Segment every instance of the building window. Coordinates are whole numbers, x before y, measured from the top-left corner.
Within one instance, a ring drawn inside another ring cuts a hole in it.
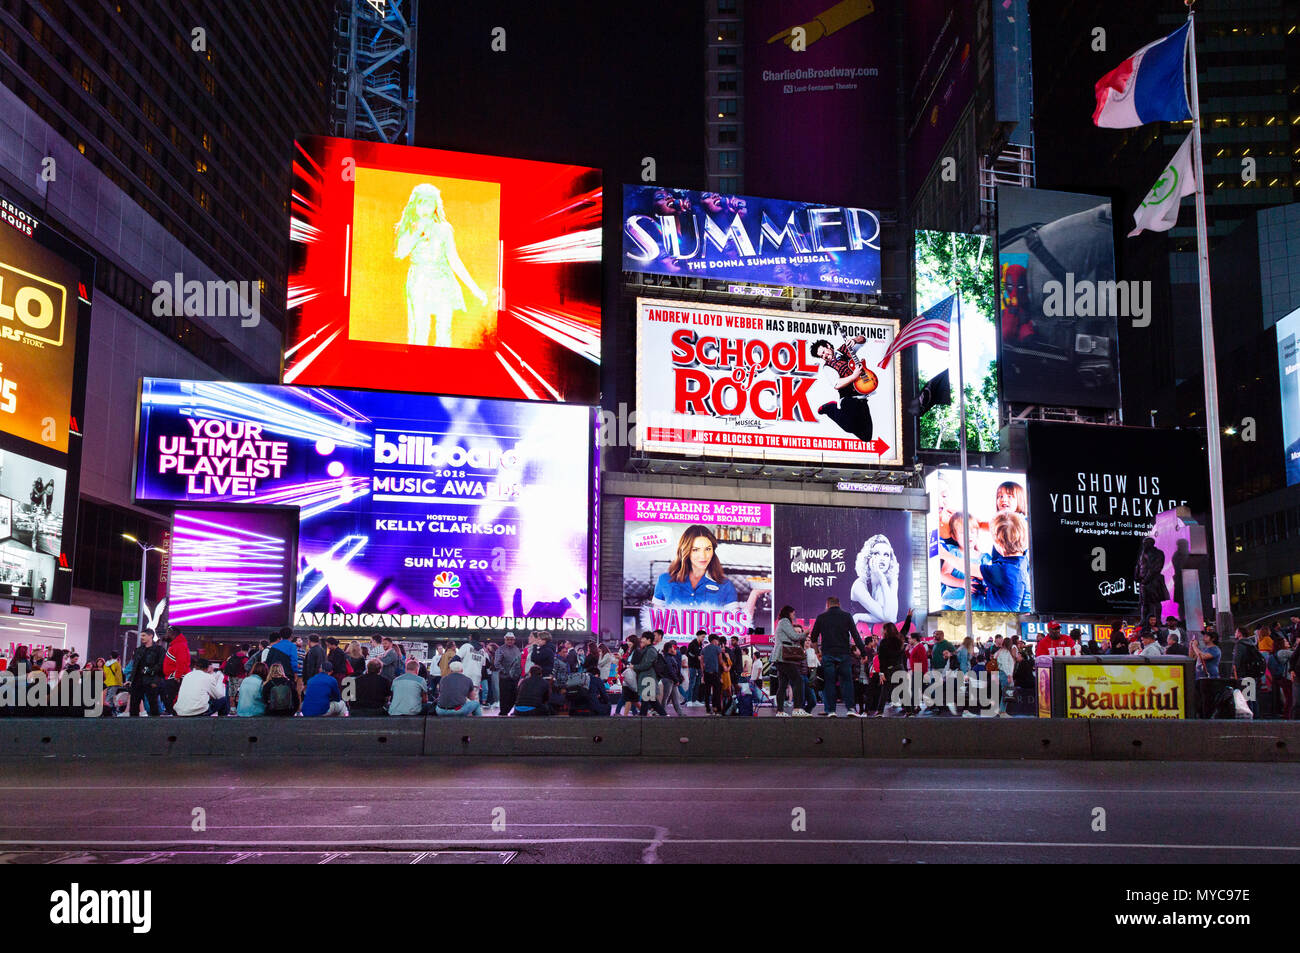
[[[719,168],[725,170],[736,170],[738,163],[738,153],[734,150],[726,150],[719,153]]]
[[[721,14],[733,14],[737,12],[737,0],[718,0],[717,5],[717,11]]]
[[[736,24],[720,24],[716,35],[718,42],[733,42],[737,40],[738,36],[738,30]]]
[[[732,176],[724,176],[719,178],[719,188],[722,192],[733,193],[739,191],[739,181],[738,177]]]
[[[738,52],[736,48],[732,47],[719,48],[717,61],[719,67],[734,66],[738,64]]]
[[[738,74],[734,73],[719,74],[717,87],[717,91],[721,93],[734,92],[738,92]]]
[[[718,145],[735,144],[738,142],[738,132],[737,127],[733,125],[718,127],[717,140]]]
[[[719,116],[731,116],[736,114],[737,108],[737,99],[722,99],[718,101],[718,112]]]

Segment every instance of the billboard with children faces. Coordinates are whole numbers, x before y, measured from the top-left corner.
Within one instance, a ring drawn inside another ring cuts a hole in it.
[[[967,501],[963,505],[961,472],[954,469],[937,469],[925,478],[929,501],[927,524],[929,603],[932,610],[965,610],[965,556],[968,548],[971,579],[971,605],[974,612],[1033,612],[1034,604],[1031,580],[1029,514],[1025,474],[1011,471],[967,471]]]

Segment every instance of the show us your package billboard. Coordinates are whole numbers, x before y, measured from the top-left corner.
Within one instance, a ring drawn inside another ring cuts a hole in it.
[[[904,511],[712,501],[625,498],[623,586],[624,630],[628,633],[658,628],[674,641],[688,641],[699,629],[744,641],[769,642],[780,606],[793,605],[796,619],[808,629],[830,595],[838,597],[865,634],[879,631],[884,622],[900,622],[912,601],[910,514]]]
[[[283,379],[286,384],[356,387],[592,403],[599,393],[602,225],[601,171],[593,168],[332,138],[308,138],[297,143],[290,226],[294,260],[288,288],[289,319]]]
[[[1007,401],[1059,406],[1113,408],[1120,404],[1117,318],[1139,318],[1152,302],[1137,299],[1141,283],[1117,282],[1111,204],[1105,197],[1003,186],[998,189],[999,264],[999,323],[1002,342],[1003,392]]]
[[[1130,615],[1140,606],[1136,582],[1143,543],[1161,512],[1185,505],[1194,514],[1208,511],[1208,477],[1205,465],[1205,436],[1199,431],[1031,422],[1028,427],[1028,472],[1035,608],[1040,612],[1092,615]]]
[[[902,465],[899,362],[878,366],[898,329],[894,320],[854,317],[842,325],[826,314],[739,308],[701,308],[674,301],[637,299],[637,445],[644,450],[694,455],[857,465]]]
[[[588,628],[590,492],[594,425],[589,407],[332,389],[145,378],[141,390],[135,487],[137,500],[191,504],[259,504],[300,508],[295,625],[315,628],[471,630],[528,629],[584,630]]]
[[[764,283],[783,286],[872,294],[880,291],[880,219],[872,210],[645,185],[623,186],[622,267],[623,271]]]

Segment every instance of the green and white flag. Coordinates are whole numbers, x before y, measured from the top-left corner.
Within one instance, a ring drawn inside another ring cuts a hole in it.
[[[1192,137],[1190,133],[1169,164],[1165,169],[1134,214],[1136,228],[1127,235],[1132,237],[1145,230],[1154,231],[1169,231],[1177,221],[1181,198],[1194,193],[1196,187],[1194,178],[1192,158]]]

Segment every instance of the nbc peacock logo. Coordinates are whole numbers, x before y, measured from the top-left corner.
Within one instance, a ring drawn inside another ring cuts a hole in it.
[[[461,584],[459,577],[454,573],[443,571],[434,578],[433,583],[435,595],[442,597],[454,597],[458,595]]]

